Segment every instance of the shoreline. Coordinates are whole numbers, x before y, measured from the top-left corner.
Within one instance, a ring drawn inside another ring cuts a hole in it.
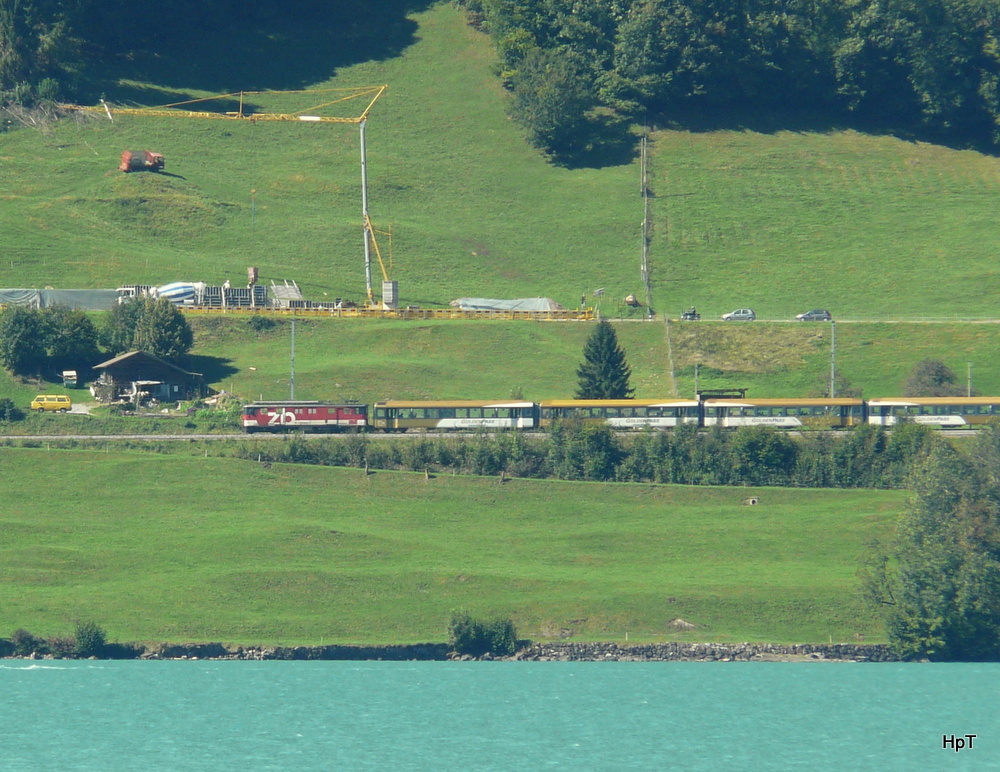
[[[900,662],[886,644],[839,644],[689,643],[671,642],[633,645],[602,642],[584,643],[522,641],[515,655],[498,657],[487,654],[481,657],[456,654],[447,643],[431,643],[392,645],[264,646],[231,646],[220,643],[188,644],[107,644],[101,656],[89,659],[257,661],[493,661],[538,662]],[[13,643],[0,639],[0,658],[43,660],[75,658],[46,654],[15,655]]]

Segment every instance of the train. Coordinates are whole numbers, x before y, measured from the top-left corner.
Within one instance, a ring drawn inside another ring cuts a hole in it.
[[[865,424],[892,426],[902,423],[924,424],[942,428],[958,428],[990,423],[1000,418],[1000,397],[906,397],[870,399],[840,398],[747,398],[744,393],[700,392],[696,399],[552,400],[535,402],[516,399],[488,401],[464,400],[386,400],[373,405],[316,401],[259,401],[244,405],[241,424],[245,433],[268,432],[453,431],[546,430],[558,422],[576,420],[607,425],[616,430],[663,430],[683,426],[738,428],[742,426],[769,426],[782,429],[842,429]]]

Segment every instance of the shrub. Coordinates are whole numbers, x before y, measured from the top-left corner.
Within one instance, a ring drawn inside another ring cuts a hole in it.
[[[60,636],[46,638],[44,644],[47,653],[59,658],[64,658],[77,656],[75,651],[76,643],[74,637]]]
[[[11,398],[0,398],[0,421],[17,421],[24,418],[24,413],[15,404]]]
[[[451,617],[449,642],[455,653],[477,657],[487,654],[495,656],[510,656],[515,652],[517,636],[513,621],[509,619],[493,618],[486,620],[476,619],[466,612],[454,612]]]
[[[102,655],[106,644],[106,633],[96,622],[90,621],[77,622],[75,631],[73,648],[72,652],[75,656],[83,658]]]
[[[11,642],[14,648],[14,654],[17,656],[28,656],[34,653],[44,653],[46,649],[45,641],[22,628],[18,628],[11,636]]]
[[[277,326],[277,322],[273,319],[262,315],[255,315],[246,320],[246,325],[249,330],[257,334],[267,332],[273,329]]]

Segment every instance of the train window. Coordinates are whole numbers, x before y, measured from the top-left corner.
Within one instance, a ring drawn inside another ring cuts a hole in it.
[[[245,412],[249,416],[256,416],[258,413],[258,409],[256,408],[246,408]]]
[[[497,417],[502,418],[511,418],[511,410],[508,408],[501,408],[496,410]]]

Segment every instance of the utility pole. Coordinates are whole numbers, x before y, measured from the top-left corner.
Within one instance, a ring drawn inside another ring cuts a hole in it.
[[[647,139],[645,135],[641,139],[640,148],[641,152],[640,175],[641,192],[644,210],[641,228],[641,261],[640,272],[645,292],[645,299],[648,320],[652,318],[649,314],[651,303],[651,293],[649,264],[650,216],[649,189],[647,159]]]
[[[836,366],[836,332],[835,321],[831,319],[831,363],[830,386],[830,398],[833,399],[836,397],[835,390]]]
[[[290,384],[290,400],[294,401],[295,397],[295,320],[291,319],[291,361]]]
[[[972,397],[972,366],[971,362],[967,362],[967,397]]]

